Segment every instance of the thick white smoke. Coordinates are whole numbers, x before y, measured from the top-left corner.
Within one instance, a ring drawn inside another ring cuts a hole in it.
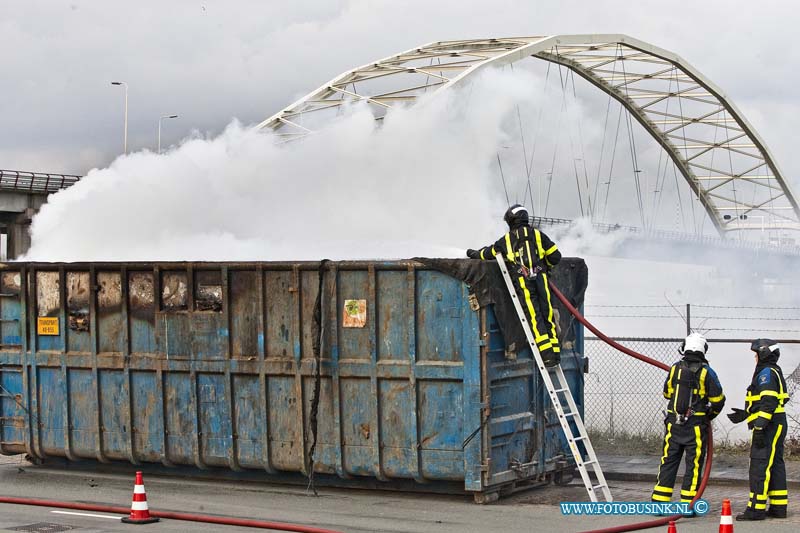
[[[498,148],[506,137],[502,124],[514,107],[530,98],[531,75],[489,71],[465,90],[471,93],[467,97],[455,92],[420,102],[414,109],[394,109],[379,128],[367,109],[357,106],[337,123],[299,142],[278,145],[270,134],[256,133],[235,123],[216,139],[190,139],[163,156],[145,151],[118,158],[109,168],[92,170],[79,184],[52,196],[32,225],[32,246],[25,259],[51,261],[146,260],[276,260],[380,258],[399,258],[419,255],[462,256],[465,248],[489,242],[502,229],[498,214],[506,209],[492,170]]]

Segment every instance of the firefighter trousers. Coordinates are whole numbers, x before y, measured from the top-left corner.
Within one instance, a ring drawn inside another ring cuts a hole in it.
[[[788,503],[788,495],[785,465],[783,456],[784,450],[784,442],[787,430],[787,421],[785,413],[773,414],[773,418],[767,426],[761,430],[766,432],[766,446],[762,448],[757,448],[751,444],[749,473],[750,489],[748,508],[752,508],[756,511],[764,511],[769,503],[771,508],[778,510],[786,510]]]
[[[655,502],[670,502],[673,494],[673,488],[680,465],[682,457],[685,456],[685,468],[680,496],[680,502],[689,502],[696,496],[701,477],[707,449],[707,431],[708,423],[705,419],[698,421],[691,419],[683,424],[677,424],[670,420],[666,421],[666,430],[662,457],[656,485],[653,490],[651,500]]]
[[[522,276],[517,277],[517,292],[530,324],[535,342],[545,363],[558,363],[560,359],[560,350],[547,276],[545,272],[541,272],[535,277],[529,280]]]

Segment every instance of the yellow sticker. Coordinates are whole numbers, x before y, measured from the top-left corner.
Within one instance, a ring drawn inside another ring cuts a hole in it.
[[[59,321],[58,317],[38,317],[37,322],[37,331],[38,335],[53,336],[59,336]]]

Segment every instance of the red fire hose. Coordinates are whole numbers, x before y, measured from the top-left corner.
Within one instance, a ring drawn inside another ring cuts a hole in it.
[[[551,281],[549,286],[551,290],[574,317],[603,341],[625,354],[669,372],[670,366],[634,351],[619,344],[605,335],[587,320],[569,301]],[[644,522],[586,531],[581,533],[620,533],[657,527],[665,525],[672,521],[677,521],[685,515],[674,515]],[[713,457],[713,432],[712,427],[709,423],[708,432],[708,448],[707,457],[702,478],[698,488],[697,495],[691,500],[691,505],[701,498],[710,476]]]
[[[343,533],[338,531],[302,525],[249,519],[234,518],[163,511],[150,511],[150,515],[154,517],[176,520],[255,528],[304,533]],[[34,506],[51,507],[78,510],[110,513],[128,515],[131,510],[122,507],[94,504],[68,502],[52,500],[22,498],[16,497],[0,497],[0,503]]]

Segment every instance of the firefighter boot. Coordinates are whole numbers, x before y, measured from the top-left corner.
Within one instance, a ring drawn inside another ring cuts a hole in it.
[[[751,508],[747,508],[744,512],[736,516],[736,521],[757,521],[766,519],[766,512],[762,510],[758,511]]]
[[[787,506],[782,505],[780,506],[770,506],[765,515],[770,518],[776,518],[783,519],[787,518]]]

